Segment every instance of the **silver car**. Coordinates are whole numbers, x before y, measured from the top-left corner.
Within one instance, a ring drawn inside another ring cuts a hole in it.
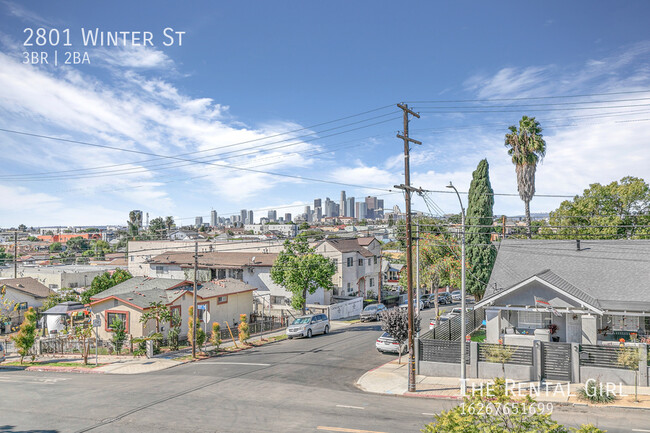
[[[382,312],[386,311],[385,305],[381,303],[376,304],[367,305],[360,314],[360,321],[365,322],[363,321],[370,320],[375,320],[379,321]]]
[[[287,328],[286,333],[288,338],[291,339],[294,337],[305,337],[310,338],[314,335],[322,333],[323,334],[329,333],[330,327],[329,320],[325,314],[315,314],[313,315],[307,315],[296,318]]]
[[[387,333],[385,331],[376,341],[376,348],[379,352],[384,353],[404,353],[406,349],[406,345],[403,344],[400,348],[399,343],[392,337]]]

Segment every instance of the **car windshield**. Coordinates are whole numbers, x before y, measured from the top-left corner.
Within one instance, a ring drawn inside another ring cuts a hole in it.
[[[377,309],[379,307],[376,305],[370,305],[366,307],[365,306],[364,311],[372,311]]]
[[[299,324],[306,324],[310,323],[311,317],[302,317],[295,319],[292,324],[292,325]]]
[[[385,338],[392,339],[392,337],[386,332],[384,332],[381,336],[380,338]]]

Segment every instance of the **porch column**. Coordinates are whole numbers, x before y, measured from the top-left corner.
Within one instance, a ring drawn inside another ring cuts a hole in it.
[[[486,310],[486,342],[494,344],[497,344],[500,338],[501,328],[501,319],[502,315],[501,310],[494,309]]]
[[[596,316],[589,314],[591,315],[582,315],[581,318],[582,338],[581,340],[582,344],[591,345],[597,344],[597,333]]]

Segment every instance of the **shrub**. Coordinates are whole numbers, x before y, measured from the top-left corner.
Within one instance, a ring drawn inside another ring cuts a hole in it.
[[[20,326],[18,334],[12,337],[12,339],[17,347],[20,355],[20,362],[22,365],[24,357],[25,357],[34,344],[36,336],[37,314],[33,307],[30,307],[25,313],[23,322]]]
[[[616,398],[614,393],[607,391],[603,385],[600,381],[592,380],[586,381],[585,387],[581,388],[578,392],[578,397],[583,400],[589,401],[593,403],[608,403],[613,402]]]
[[[112,340],[116,353],[120,354],[125,340],[126,340],[125,324],[122,320],[118,318],[114,318],[112,322],[109,326],[113,332],[112,336]]]
[[[217,351],[218,350],[221,343],[221,338],[220,325],[217,321],[212,324],[212,327],[211,344],[216,347]]]
[[[171,319],[170,329],[168,333],[168,342],[171,350],[173,351],[178,350],[180,343],[179,337],[180,335],[181,318],[179,314],[175,312],[172,316]]]
[[[245,344],[246,342],[250,337],[250,330],[247,322],[247,318],[246,314],[241,314],[240,317],[240,323],[238,326],[238,336],[241,343]]]

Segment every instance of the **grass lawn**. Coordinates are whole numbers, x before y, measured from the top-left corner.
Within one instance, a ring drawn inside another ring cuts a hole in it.
[[[483,342],[485,340],[486,336],[486,331],[483,329],[479,329],[472,333],[471,336],[471,341],[479,342]]]

